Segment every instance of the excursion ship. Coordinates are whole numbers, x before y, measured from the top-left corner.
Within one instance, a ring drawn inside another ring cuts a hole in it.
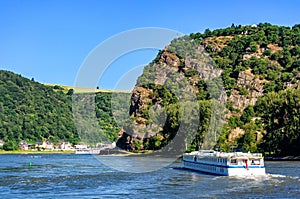
[[[253,153],[233,152],[227,153],[223,152],[219,152],[211,150],[199,150],[201,151],[196,151],[189,153],[185,153],[182,158],[184,168],[203,172],[217,175],[232,176],[238,176],[265,175],[265,170],[264,161],[263,157],[261,153]]]

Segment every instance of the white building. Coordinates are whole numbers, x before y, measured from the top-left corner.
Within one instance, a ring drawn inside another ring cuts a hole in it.
[[[76,146],[75,144],[75,149],[86,149],[89,147],[83,142],[79,142]]]

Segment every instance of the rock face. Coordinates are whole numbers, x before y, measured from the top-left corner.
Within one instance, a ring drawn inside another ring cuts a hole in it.
[[[167,51],[163,51],[163,52],[159,61],[159,64],[161,64],[169,66],[173,66],[174,68],[178,68],[180,65],[180,58],[179,58],[173,53]]]
[[[180,81],[180,76],[174,77],[174,74],[177,73],[180,62],[180,58],[168,51],[163,51],[157,62],[150,64],[148,67],[151,71],[147,73],[145,71],[142,77],[144,80],[139,81],[132,92],[129,114],[130,116],[130,121],[123,127],[124,131],[117,142],[118,147],[131,151],[140,149],[144,149],[144,143],[156,136],[163,140],[163,136],[160,133],[163,129],[166,118],[165,112],[163,108],[164,99],[164,94],[163,89],[171,85],[167,80],[171,78],[178,78],[173,81]]]
[[[130,121],[123,127],[124,131],[117,142],[117,146],[124,149],[132,151],[139,149],[146,149],[149,144],[156,145],[160,142],[162,143],[172,135],[166,131],[165,127],[167,119],[173,120],[166,112],[167,107],[175,101],[197,101],[196,95],[199,93],[199,81],[202,79],[210,82],[214,85],[207,84],[207,92],[211,91],[213,86],[222,88],[222,85],[218,85],[218,79],[223,71],[216,68],[206,54],[203,53],[203,48],[197,46],[193,49],[188,51],[188,55],[182,56],[170,51],[167,46],[159,55],[154,62],[145,67],[143,75],[139,79],[132,93],[130,104]],[[221,88],[216,98],[226,100],[226,93]],[[172,117],[179,117],[174,114]],[[176,127],[167,127],[171,129]]]
[[[130,110],[129,115],[132,116],[140,118],[142,115],[142,109],[144,109],[148,108],[149,103],[153,100],[149,97],[152,93],[153,95],[153,89],[147,89],[143,87],[138,86],[134,88],[131,98]],[[138,123],[144,123],[143,121],[137,120],[135,121]]]
[[[259,96],[263,96],[263,90],[264,92],[263,85],[264,81],[260,80],[253,75],[250,70],[246,70],[248,71],[244,71],[240,72],[238,78],[236,88],[238,89],[233,90],[231,95],[228,100],[232,103],[233,107],[238,109],[243,110],[250,105],[255,105],[256,101]]]
[[[233,129],[229,135],[228,136],[228,141],[231,142],[232,142],[237,138],[241,137],[245,132],[244,130],[239,127],[238,127],[234,129]]]

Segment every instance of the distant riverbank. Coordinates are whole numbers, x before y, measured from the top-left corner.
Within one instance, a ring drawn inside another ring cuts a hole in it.
[[[3,154],[75,154],[75,151],[74,150],[70,150],[56,151],[32,151],[28,150],[24,151],[19,150],[17,151],[8,151],[0,150],[0,155]]]
[[[269,156],[263,158],[267,161],[300,161],[300,157],[299,156],[297,157],[292,156],[280,157],[267,157]]]

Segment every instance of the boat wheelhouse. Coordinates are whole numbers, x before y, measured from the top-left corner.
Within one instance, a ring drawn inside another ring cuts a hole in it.
[[[184,168],[199,171],[218,175],[231,176],[242,176],[261,175],[265,175],[265,170],[264,161],[263,157],[261,153],[251,153],[233,152],[227,153],[223,152],[219,152],[211,150],[199,150],[201,151],[196,151],[189,153],[185,153],[182,158]]]

